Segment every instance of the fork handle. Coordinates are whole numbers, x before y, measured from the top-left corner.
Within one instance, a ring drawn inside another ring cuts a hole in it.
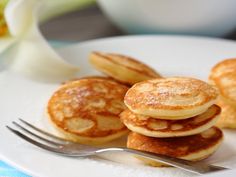
[[[104,149],[101,151],[99,152],[116,151],[120,151],[129,153],[133,154],[159,162],[172,166],[188,171],[193,173],[200,174],[206,174],[206,173],[219,171],[227,169],[227,168],[211,165],[201,162],[193,162],[186,160],[176,158],[167,156],[166,155],[156,154],[148,152],[141,151],[132,149],[124,148],[106,148],[108,149]]]
[[[227,168],[211,165],[201,162],[193,162],[181,159],[171,157],[159,154],[156,154],[148,152],[140,151],[132,149],[124,148],[124,151],[130,153],[138,155],[155,161],[163,163],[169,165],[195,173],[199,174],[203,174],[211,172],[214,172],[222,170],[227,169]]]

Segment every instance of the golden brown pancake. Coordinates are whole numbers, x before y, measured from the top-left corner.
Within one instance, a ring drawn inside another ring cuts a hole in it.
[[[209,79],[212,83],[216,82],[214,81],[219,79],[218,78],[222,77],[220,76],[226,73],[235,73],[236,69],[236,58],[232,58],[230,59],[226,59],[216,64],[211,70],[210,77],[209,75]]]
[[[192,78],[182,77],[173,77],[174,78],[151,79],[153,80],[144,81],[136,84],[131,87],[126,94],[124,100],[127,107],[134,113],[149,116],[154,118],[172,120],[184,119],[192,117],[200,114],[204,112],[211,106],[215,103],[218,93],[216,89],[210,85],[200,80]]]
[[[225,101],[230,104],[236,108],[236,69],[234,73],[227,73],[223,74],[218,78],[215,79],[214,82],[219,91],[220,94]]]
[[[217,121],[218,120],[221,109],[218,105],[213,105],[205,112],[192,118],[180,120],[167,120],[152,118],[147,116],[139,115],[136,114],[127,109],[121,113],[121,119],[128,129],[132,130],[132,131],[146,136],[163,138],[164,137],[172,137],[187,136],[197,134],[202,132],[208,129],[214,125]]]
[[[119,114],[126,108],[123,102],[124,96],[128,88],[123,85],[110,80],[101,79],[93,78],[84,79],[73,81],[61,86],[53,95],[49,100],[47,109],[49,117],[51,121],[60,132],[68,139],[73,141],[77,141],[81,143],[92,144],[97,144],[112,140],[125,134],[127,130],[123,123],[120,120]]]
[[[160,138],[148,137],[137,133],[131,132],[128,137],[127,146],[129,148],[144,151],[155,153],[177,158],[193,161],[198,161],[206,158],[216,151],[220,145],[223,139],[223,133],[218,127],[213,127],[199,134],[184,137],[166,138]]]
[[[89,58],[92,65],[98,70],[104,73],[118,81],[124,83],[131,85],[141,81],[150,79],[155,78],[159,78],[161,77],[156,71],[145,64],[130,57],[125,56],[123,55],[106,53],[96,52],[92,52]]]
[[[227,59],[220,62],[213,67],[210,74],[209,79],[210,83],[214,84],[218,88],[220,93],[224,100],[233,106],[235,106],[236,108],[236,58],[232,58],[234,59]]]
[[[222,110],[220,115],[220,119],[217,121],[216,126],[220,127],[221,128],[231,128],[235,129],[236,127],[236,108],[231,106],[232,105],[227,104],[225,101],[220,98],[219,98],[217,102],[217,103],[221,108]]]

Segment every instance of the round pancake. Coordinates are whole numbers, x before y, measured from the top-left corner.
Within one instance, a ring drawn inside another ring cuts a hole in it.
[[[177,158],[193,161],[198,161],[206,158],[216,151],[220,145],[223,139],[223,133],[218,127],[213,127],[199,134],[184,137],[166,138],[160,138],[148,137],[137,133],[131,132],[128,137],[127,146],[129,148],[143,151],[155,153]]]
[[[221,109],[218,105],[213,105],[205,112],[192,118],[180,120],[166,120],[153,118],[146,116],[138,115],[134,113],[127,109],[121,113],[121,118],[122,122],[126,125],[126,127],[132,131],[146,136],[162,138],[167,137],[172,137],[187,136],[197,134],[202,132],[208,129],[214,125],[217,121],[218,120]]]
[[[230,128],[235,129],[236,127],[236,108],[231,106],[232,105],[227,104],[225,101],[220,98],[217,101],[217,105],[219,105],[220,106],[222,111],[221,110],[220,118],[217,122],[216,125],[217,127],[224,128]]]
[[[236,58],[231,58],[233,59],[227,59],[220,62],[213,67],[210,73],[209,79],[210,83],[214,84],[218,88],[221,95],[224,99],[227,102],[233,106],[235,106],[236,108]]]
[[[126,108],[123,102],[123,99],[128,87],[110,80],[101,79],[93,78],[84,79],[73,81],[63,85],[53,94],[48,103],[47,109],[49,117],[51,121],[55,126],[66,138],[70,140],[88,144],[97,144],[112,140],[123,135],[127,133],[127,129],[121,121],[119,115],[122,111]]]
[[[222,74],[219,78],[215,78],[214,82],[219,91],[220,94],[226,102],[230,104],[236,108],[236,72],[233,73],[234,72],[230,73],[229,72],[227,73]],[[236,67],[235,70],[236,71]]]
[[[96,52],[92,52],[90,55],[89,60],[90,58],[90,63],[98,70],[104,73],[118,81],[124,83],[131,85],[141,81],[150,79],[155,78],[159,78],[161,77],[156,71],[145,64],[130,57],[125,56],[123,55],[106,53]]]
[[[210,73],[209,80],[212,83],[216,82],[214,81],[221,77],[221,75],[222,75],[226,73],[231,73],[235,72],[236,68],[236,58],[232,58],[230,59],[226,59],[218,63],[212,68]]]
[[[154,118],[172,120],[184,119],[192,117],[200,114],[204,112],[211,106],[215,103],[218,93],[216,89],[210,85],[200,80],[192,78],[182,77],[175,77],[169,78],[154,79],[146,81],[141,82],[134,85],[129,89],[125,96],[124,101],[127,107],[134,113],[149,116]]]

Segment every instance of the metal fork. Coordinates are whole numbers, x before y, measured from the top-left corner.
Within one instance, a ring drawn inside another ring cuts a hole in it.
[[[194,173],[201,174],[223,170],[228,168],[211,165],[201,162],[193,162],[176,158],[170,157],[163,155],[140,151],[132,149],[116,147],[106,148],[100,148],[71,142],[46,132],[27,122],[25,120],[19,119],[20,124],[14,121],[11,123],[18,129],[14,129],[9,126],[6,126],[9,130],[19,137],[34,145],[46,150],[65,156],[76,157],[84,157],[93,156],[101,153],[110,152],[124,152],[140,156],[159,162],[172,166]]]

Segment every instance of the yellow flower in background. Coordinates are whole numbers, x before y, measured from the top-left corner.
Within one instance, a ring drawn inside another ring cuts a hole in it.
[[[4,10],[9,0],[0,0],[0,55],[1,53],[1,52],[5,50],[14,40],[9,37],[9,33],[7,25],[5,19]]]
[[[91,4],[95,0],[0,0],[0,65],[1,65],[8,69],[30,77],[34,79],[45,81],[59,81],[73,77],[78,71],[78,67],[70,64],[55,52],[44,38],[39,30],[39,23],[59,15],[85,6]]]
[[[3,12],[6,5],[8,1],[9,0],[4,0],[0,1],[0,37],[4,36],[6,35],[8,31],[4,16],[4,13]]]

